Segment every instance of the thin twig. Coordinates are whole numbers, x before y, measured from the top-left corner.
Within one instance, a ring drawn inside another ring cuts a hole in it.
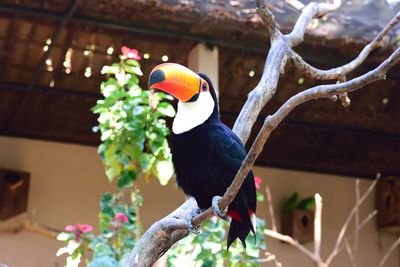
[[[277,231],[277,227],[276,222],[274,211],[271,194],[270,190],[268,185],[266,185],[265,190],[267,199],[267,203],[270,216],[271,222],[271,228],[273,231]]]
[[[243,263],[257,263],[272,262],[274,263],[276,267],[282,267],[282,263],[278,261],[276,255],[269,252],[265,252],[265,258],[253,259],[240,261]]]
[[[350,259],[350,261],[353,267],[357,267],[356,266],[354,255],[349,243],[348,239],[346,238],[345,237],[345,241],[344,241],[347,253]]]
[[[378,266],[379,267],[383,267],[387,260],[391,254],[396,248],[396,247],[400,245],[400,236],[391,246],[387,252],[385,254],[381,260]]]
[[[371,184],[367,190],[361,197],[357,202],[349,214],[344,224],[343,225],[339,234],[334,248],[330,255],[328,256],[327,261],[328,266],[331,261],[332,261],[334,256],[336,256],[343,240],[344,236],[351,221],[354,215],[358,209],[359,207],[365,200],[368,197],[375,187],[377,183],[380,178],[380,173],[379,175],[378,173],[376,178]]]
[[[264,232],[264,234],[268,236],[287,243],[293,246],[302,252],[309,257],[312,261],[316,262],[317,260],[314,254],[298,242],[291,237],[290,236],[281,234],[278,232],[267,229],[265,229]]]
[[[315,257],[320,257],[321,239],[322,216],[322,198],[318,193],[316,194],[315,195],[315,207],[314,226],[314,253]]]
[[[360,198],[360,179],[357,178],[355,181],[355,190],[356,202],[357,204]],[[358,207],[355,214],[355,227],[357,228],[360,222],[359,209]],[[354,245],[354,250],[357,251],[358,247],[358,237],[359,235],[357,230],[355,233],[353,247]]]
[[[359,232],[362,228],[376,216],[378,212],[376,211],[378,210],[374,210],[359,224],[356,229],[351,232],[347,235],[347,239],[350,240]],[[344,246],[343,242],[338,249],[336,255],[343,250]]]
[[[25,230],[42,236],[49,237],[55,239],[61,231],[47,226],[41,225],[37,223],[32,221],[30,214],[24,213],[17,216],[0,223],[0,233],[16,233]]]

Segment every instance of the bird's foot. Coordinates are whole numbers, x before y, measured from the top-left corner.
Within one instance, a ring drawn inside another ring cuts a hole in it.
[[[227,215],[228,208],[227,207],[221,211],[218,204],[221,197],[219,196],[214,196],[212,199],[212,208],[215,214],[221,218],[227,221],[229,221],[229,217]]]
[[[192,234],[196,234],[196,235],[200,233],[200,229],[199,225],[195,226],[192,223],[192,218],[188,219],[190,220],[185,220],[186,225],[188,229]]]
[[[193,225],[192,221],[194,217],[201,213],[201,211],[200,209],[196,209],[188,216],[191,216],[187,219],[185,219],[185,223],[188,229],[192,234],[196,234],[196,235],[200,233],[200,229],[199,225],[195,226]]]

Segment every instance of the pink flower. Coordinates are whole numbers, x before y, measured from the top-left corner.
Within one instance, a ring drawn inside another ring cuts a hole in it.
[[[76,228],[74,225],[67,225],[65,228],[66,231],[73,232],[77,229]]]
[[[116,214],[114,218],[115,221],[117,222],[121,222],[128,223],[129,221],[128,217],[124,214],[124,213],[120,212]]]
[[[254,179],[256,189],[260,189],[262,181],[262,178],[255,176]]]
[[[81,233],[85,233],[90,232],[94,229],[93,228],[91,225],[83,224],[76,224],[77,229],[78,228]]]
[[[141,58],[137,49],[133,49],[126,47],[128,46],[123,46],[122,48],[121,46],[121,51],[124,56],[130,59],[138,60],[142,59]]]
[[[93,229],[94,228],[90,225],[84,224],[77,224],[73,225],[67,225],[65,229],[66,231],[70,232],[74,232],[78,234],[91,232]]]
[[[84,234],[90,232],[94,229],[93,228],[91,225],[85,224],[78,224],[78,223],[74,225],[67,225],[65,229],[66,231],[71,232],[74,234],[74,240],[78,242],[81,238],[83,233]]]

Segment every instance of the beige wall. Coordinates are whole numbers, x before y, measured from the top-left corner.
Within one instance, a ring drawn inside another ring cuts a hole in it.
[[[24,170],[31,173],[31,183],[29,201],[29,210],[34,212],[35,221],[61,230],[66,224],[79,222],[97,225],[98,200],[104,191],[110,191],[114,188],[109,185],[103,173],[103,167],[94,147],[67,144],[6,137],[0,137],[0,167]],[[318,192],[324,198],[322,255],[326,256],[332,248],[339,229],[354,202],[354,179],[336,176],[256,167],[253,171],[270,185],[276,210],[280,210],[283,200],[293,192],[298,191],[301,196],[308,196]],[[23,231],[17,234],[0,234],[0,263],[5,263],[15,267],[24,267],[63,266],[63,260],[55,256],[56,249],[60,246],[60,242]],[[145,200],[142,214],[144,225],[148,226],[152,222],[170,212],[182,202],[184,198],[183,194],[171,183],[163,188],[155,182],[148,184],[141,182],[140,186]],[[386,250],[394,238],[389,236],[379,235],[374,222],[367,225],[360,235],[360,245],[357,255],[359,266],[368,267],[376,266],[384,250]],[[284,266],[312,266],[309,260],[289,246],[267,238],[268,247],[271,252],[276,254]],[[347,255],[343,252],[334,262],[333,266],[350,266]],[[373,209],[373,197],[370,197],[362,208],[362,217]],[[397,253],[394,253],[385,266],[398,266]],[[265,203],[258,208],[258,215],[265,218],[267,209]],[[362,180],[361,185],[362,191],[368,187],[369,181]],[[306,246],[311,248],[312,244]]]

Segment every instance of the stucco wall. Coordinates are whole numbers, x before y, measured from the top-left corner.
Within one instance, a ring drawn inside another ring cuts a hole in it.
[[[97,221],[98,201],[103,192],[113,190],[113,186],[108,183],[103,173],[103,167],[94,147],[66,144],[0,136],[0,167],[24,170],[31,173],[31,183],[29,199],[29,210],[34,212],[35,221],[61,230],[66,224],[79,222],[96,225]],[[329,175],[256,167],[253,171],[271,186],[276,211],[280,211],[283,200],[296,190],[303,197],[319,192],[324,199],[322,255],[326,256],[334,245],[339,230],[354,202],[354,179]],[[15,267],[24,267],[63,266],[63,260],[55,256],[56,249],[60,246],[60,242],[23,231],[16,234],[0,234],[0,262]],[[142,190],[145,199],[142,215],[144,226],[148,226],[155,220],[170,212],[183,201],[184,195],[171,183],[163,188],[155,182],[148,184],[141,182],[139,186]],[[360,236],[359,249],[356,253],[359,265],[365,267],[376,266],[382,255],[382,251],[386,250],[394,239],[393,237],[379,234],[376,230],[374,221],[365,227]],[[291,247],[279,242],[267,238],[268,247],[271,252],[276,254],[284,266],[313,266],[308,259]],[[343,252],[334,262],[333,266],[350,266],[347,255]],[[374,206],[373,195],[365,202],[360,215],[365,216]],[[396,252],[394,253],[385,266],[399,266]],[[258,208],[258,216],[266,217],[267,209],[265,203]],[[370,182],[362,179],[361,184],[362,191],[366,189]],[[306,245],[311,248],[312,244]]]

